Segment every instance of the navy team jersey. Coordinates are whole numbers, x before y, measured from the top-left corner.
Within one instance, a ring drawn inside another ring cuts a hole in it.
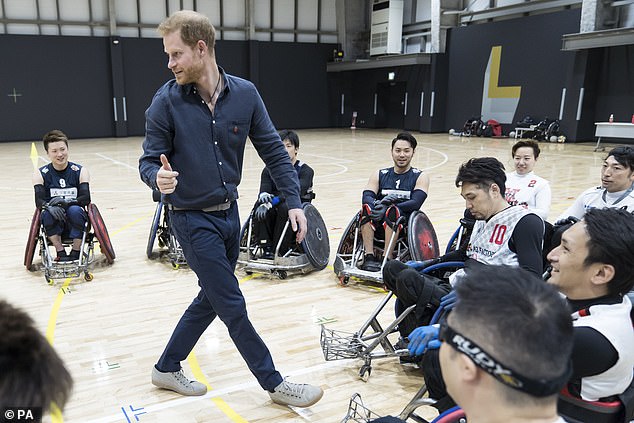
[[[62,171],[56,170],[51,163],[44,166],[39,169],[44,181],[44,186],[46,194],[45,202],[54,197],[61,197],[72,200],[76,199],[80,181],[81,165],[70,162],[69,161],[67,167]]]
[[[376,198],[379,200],[390,194],[396,194],[400,199],[409,200],[412,192],[416,185],[418,177],[422,174],[422,171],[416,168],[410,168],[406,173],[400,174],[396,173],[393,168],[387,168],[379,170],[379,191]]]

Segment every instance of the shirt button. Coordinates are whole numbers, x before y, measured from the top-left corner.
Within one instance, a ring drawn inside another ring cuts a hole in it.
[[[219,162],[219,165],[222,165],[222,162]]]
[[[212,120],[212,123],[215,124],[215,120]]]
[[[216,141],[213,143],[216,145],[219,143]]]

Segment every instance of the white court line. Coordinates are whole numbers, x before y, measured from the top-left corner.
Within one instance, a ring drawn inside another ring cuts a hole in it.
[[[93,153],[96,155],[106,160],[108,160],[114,163],[128,168],[136,171],[138,168],[134,166],[132,166],[128,164],[114,159],[104,155],[100,153]]]
[[[186,404],[214,398],[230,393],[247,390],[255,387],[259,388],[259,384],[254,380],[251,382],[247,382],[216,390],[208,391],[204,396],[190,397],[181,397],[177,399],[164,402],[143,408],[143,412],[150,413],[181,406]],[[288,373],[288,376],[298,376],[317,371],[327,369],[333,367],[343,367],[345,363],[340,361],[333,361],[294,371]],[[122,417],[121,412],[116,414],[89,421],[86,423],[99,423],[122,422]],[[141,404],[135,404],[136,408]]]

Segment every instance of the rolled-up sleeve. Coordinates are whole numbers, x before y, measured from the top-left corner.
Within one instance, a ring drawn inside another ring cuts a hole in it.
[[[160,155],[164,154],[169,157],[172,150],[173,140],[173,124],[169,122],[171,119],[166,98],[163,94],[163,90],[160,90],[155,96],[151,104],[145,113],[146,119],[145,138],[143,142],[143,153],[139,159],[139,168],[140,176],[143,182],[153,189],[159,189],[156,185],[156,176],[161,166]]]
[[[286,200],[289,209],[297,208],[301,208],[301,202],[299,196],[299,184],[296,172],[292,166],[289,157],[277,132],[270,119],[263,102],[258,92],[254,88],[255,102],[254,111],[249,136],[255,148],[267,167],[276,186]]]

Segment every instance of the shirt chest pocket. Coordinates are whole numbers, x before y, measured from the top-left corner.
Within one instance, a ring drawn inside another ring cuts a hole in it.
[[[243,120],[233,120],[228,122],[226,130],[227,130],[227,138],[230,143],[238,142],[239,143],[243,143],[248,135],[249,125],[250,122],[245,119]]]

